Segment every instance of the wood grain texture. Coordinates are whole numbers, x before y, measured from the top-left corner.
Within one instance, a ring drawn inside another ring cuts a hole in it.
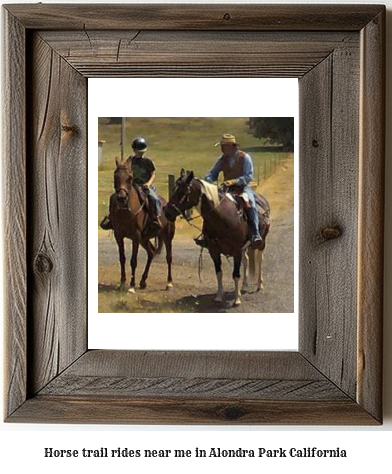
[[[357,188],[359,168],[358,157],[359,130],[357,118],[359,114],[359,51],[343,47],[338,48],[300,81],[300,123],[302,139],[300,150],[300,240],[302,244],[300,250],[300,342],[301,352],[326,375],[354,399],[356,391],[356,340],[357,302],[354,296],[357,292],[357,226],[358,192]],[[338,229],[338,237],[331,239],[324,236],[326,229]]]
[[[64,60],[36,35],[32,35],[30,39],[32,46],[32,69],[30,93],[32,98],[31,135],[31,154],[28,166],[29,176],[29,260],[31,327],[29,345],[33,362],[30,366],[29,383],[31,394],[35,393],[86,351],[87,285],[87,227],[86,95],[86,79],[69,66]]]
[[[167,424],[236,425],[269,425],[273,424],[284,425],[374,425],[378,423],[355,402],[347,398],[341,401],[319,401],[239,400],[217,399],[212,400],[190,399],[133,399],[119,397],[95,396],[76,397],[68,396],[38,396],[24,404],[9,421],[14,422],[63,423],[138,424],[148,424],[152,425]]]
[[[28,401],[10,421],[29,421],[29,417],[42,422],[125,423],[180,424],[273,424],[375,424],[376,421],[334,384],[320,373],[300,353],[270,352],[203,352],[120,351],[94,350],[88,352],[40,391],[33,401]]]
[[[119,377],[178,377],[233,378],[264,378],[268,379],[277,378],[292,380],[324,380],[324,376],[307,361],[300,353],[292,352],[224,351],[132,351],[90,350],[74,363],[67,371],[67,375],[76,376],[84,375],[88,376]]]
[[[67,29],[71,30],[96,29],[106,30],[121,29],[206,30],[273,30],[294,31],[298,30],[321,31],[356,31],[364,27],[381,10],[379,5],[305,5],[235,5],[187,5],[183,4],[147,5],[80,4],[76,5],[68,4],[55,5],[39,4],[6,5],[6,7],[11,13],[18,17],[26,28],[37,29]]]
[[[4,289],[5,343],[6,360],[4,378],[5,398],[4,409],[7,417],[26,400],[27,363],[26,359],[27,333],[26,327],[27,309],[26,248],[27,237],[26,232],[26,118],[25,87],[25,32],[19,21],[4,11],[3,20],[4,31],[3,44],[3,108],[2,115],[3,137],[2,159],[3,179],[3,204],[4,222],[3,226],[4,244]]]
[[[361,123],[360,146],[360,157],[361,173],[359,179],[359,197],[360,203],[358,221],[359,242],[358,251],[359,266],[358,285],[358,376],[357,399],[368,411],[374,413],[378,419],[382,419],[382,320],[380,316],[383,311],[383,253],[384,205],[384,165],[385,143],[385,12],[383,11],[361,31],[361,85],[360,108]]]
[[[312,366],[308,362],[301,354],[292,352],[257,352],[183,351],[122,351],[94,350],[87,353],[41,391],[39,395],[71,395],[75,396],[94,395],[98,389],[100,395],[140,398],[194,398],[209,399],[218,398],[258,400],[344,400],[346,395]]]
[[[276,32],[240,32],[234,36],[231,32],[210,31],[206,32],[200,31],[187,32],[181,31],[84,31],[82,32],[44,31],[40,33],[43,40],[86,77],[126,77],[151,75],[160,77],[176,75],[187,76],[218,76],[223,77],[248,75],[270,77],[299,77],[305,74],[343,42],[349,47],[352,42],[355,48],[357,33],[339,32],[329,36],[306,32],[292,32],[284,36]]]

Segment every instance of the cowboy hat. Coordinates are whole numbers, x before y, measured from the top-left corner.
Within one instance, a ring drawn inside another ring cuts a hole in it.
[[[221,141],[216,143],[214,146],[224,145],[228,144],[233,145],[238,145],[238,144],[234,135],[230,134],[224,134],[222,137]]]

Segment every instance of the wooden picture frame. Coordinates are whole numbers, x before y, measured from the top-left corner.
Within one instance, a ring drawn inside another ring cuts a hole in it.
[[[373,5],[82,5],[4,5],[4,154],[5,310],[6,325],[5,418],[8,422],[93,423],[366,425],[382,423],[382,318],[384,115],[385,91],[385,6]],[[87,350],[87,77],[298,77],[300,93],[300,201],[299,352],[189,352]]]

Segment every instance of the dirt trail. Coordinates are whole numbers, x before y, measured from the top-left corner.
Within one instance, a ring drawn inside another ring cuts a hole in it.
[[[224,286],[226,293],[226,301],[220,305],[213,301],[216,293],[216,278],[212,262],[206,250],[200,258],[200,248],[193,243],[192,238],[197,236],[199,232],[183,221],[178,221],[176,235],[173,244],[173,270],[174,290],[166,291],[166,272],[165,251],[154,259],[148,280],[148,287],[144,290],[139,290],[133,295],[120,291],[118,287],[120,273],[119,269],[117,245],[111,233],[99,231],[99,312],[139,313],[144,312],[206,312],[210,313],[227,312],[259,312],[263,313],[278,312],[294,312],[294,215],[293,206],[294,200],[293,183],[294,169],[291,160],[260,186],[259,191],[267,197],[271,206],[271,228],[268,236],[263,266],[265,287],[264,291],[255,293],[255,285],[250,285],[249,292],[243,294],[241,307],[232,307],[234,301],[232,273],[232,259],[223,259]],[[145,262],[145,254],[142,249],[139,253],[137,276],[141,276]],[[129,241],[125,243],[128,257],[131,246]],[[195,224],[201,228],[201,221],[196,219]],[[129,264],[126,270],[129,276]]]

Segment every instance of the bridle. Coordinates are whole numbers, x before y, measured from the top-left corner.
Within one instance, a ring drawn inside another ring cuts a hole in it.
[[[129,206],[129,197],[130,193],[129,188],[122,185],[115,189],[117,197],[121,191],[125,193],[126,199],[125,204],[126,202],[127,208],[135,217],[141,212],[146,203],[146,200],[143,201],[140,206],[136,212],[131,211],[130,207]],[[131,176],[129,173],[128,171],[128,175]]]
[[[199,204],[200,198],[199,198],[198,202],[191,206],[189,202],[189,198],[192,191],[190,182],[187,186],[186,190],[182,197],[179,199],[177,204],[173,203],[174,202],[169,201],[168,206],[172,207],[176,212],[189,222],[193,218],[188,218],[185,213],[185,211]],[[183,210],[179,207],[185,203],[190,205],[189,208]]]
[[[198,207],[203,194],[201,190],[200,196],[198,200],[195,204],[189,206],[189,208],[183,210],[179,207],[188,201],[189,205],[189,197],[191,193],[192,189],[191,188],[191,184],[189,183],[183,196],[179,200],[177,204],[170,201],[167,205],[171,207],[180,215],[185,219],[187,223],[201,232],[202,232],[200,228],[194,225],[191,221],[201,217],[200,213],[200,209]],[[186,215],[186,211],[192,207],[197,207],[200,215],[193,217],[189,217]],[[216,209],[220,205],[221,201],[212,208],[209,213]],[[226,195],[223,197],[227,199]]]

